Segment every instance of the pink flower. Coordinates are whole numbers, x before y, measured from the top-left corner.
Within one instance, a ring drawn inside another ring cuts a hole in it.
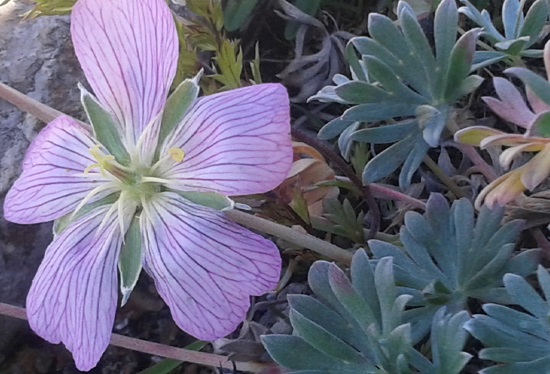
[[[178,51],[178,40],[171,12],[163,0],[79,0],[73,10],[71,32],[77,56],[97,99],[84,91],[83,100],[94,128],[89,128],[68,117],[61,117],[48,124],[31,145],[25,157],[22,174],[7,195],[4,208],[6,220],[24,224],[56,220],[57,233],[47,250],[27,297],[28,321],[35,332],[52,343],[63,342],[72,353],[79,370],[89,370],[95,366],[109,343],[116,310],[119,266],[124,303],[135,283],[142,266],[154,280],[160,295],[169,306],[174,319],[180,328],[199,339],[212,340],[231,333],[245,317],[252,295],[259,295],[274,288],[279,279],[281,260],[277,247],[271,242],[228,220],[214,205],[231,208],[231,201],[225,196],[261,193],[273,189],[285,179],[292,164],[292,148],[289,133],[289,104],[286,90],[279,84],[258,85],[196,99],[179,119],[177,110],[185,105],[167,101],[167,93],[175,74]],[[197,88],[195,81],[187,81],[185,86],[192,89],[185,99],[195,100]]]

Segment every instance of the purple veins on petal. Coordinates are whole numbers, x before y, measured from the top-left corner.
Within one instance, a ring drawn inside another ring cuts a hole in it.
[[[72,224],[51,243],[32,283],[27,299],[27,314],[31,328],[39,335],[48,341],[56,344],[62,342],[73,355],[77,368],[86,372],[96,365],[109,343],[117,304],[117,269],[118,257],[122,241],[122,234],[116,222],[117,216],[104,217],[111,206],[101,206]],[[108,220],[102,229],[98,229],[104,219]]]
[[[61,217],[73,211],[80,202],[91,191],[95,188],[104,185],[108,181],[95,171],[84,175],[84,171],[87,167],[96,163],[89,151],[94,144],[89,135],[78,123],[68,117],[59,117],[50,123],[34,140],[26,154],[23,165],[23,172],[9,191],[6,197],[4,205],[4,214],[6,219],[12,222],[27,224],[50,221]],[[103,197],[113,191],[104,190],[102,194],[96,196],[95,199]]]
[[[119,132],[124,136],[126,143],[135,145],[144,128],[160,113],[165,104],[167,94],[175,74],[178,55],[178,40],[172,15],[164,0],[79,0],[73,8],[71,22],[71,33],[76,54],[88,80],[95,94],[103,106],[109,109],[120,124]]]
[[[158,292],[170,308],[173,318],[180,328],[199,339],[210,340],[222,337],[233,331],[243,320],[250,305],[249,295],[259,295],[275,288],[279,279],[281,260],[278,249],[273,243],[230,221],[221,213],[199,206],[184,199],[175,193],[166,192],[158,195],[146,204],[141,220],[145,262],[143,267],[154,279]]]
[[[197,100],[189,110],[183,121],[162,146],[161,153],[165,154],[173,147],[182,149],[186,155],[183,162],[166,164],[161,167],[164,178],[170,179],[172,189],[209,191],[227,195],[242,195],[266,192],[276,187],[286,178],[292,163],[292,149],[290,135],[290,120],[288,95],[285,88],[278,84],[261,84],[203,97]]]

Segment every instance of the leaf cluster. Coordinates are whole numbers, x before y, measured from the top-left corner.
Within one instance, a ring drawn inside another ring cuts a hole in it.
[[[536,58],[542,57],[543,50],[531,48],[540,38],[548,18],[550,9],[546,0],[537,0],[531,4],[526,14],[522,13],[525,2],[518,0],[505,0],[502,4],[501,14],[504,33],[499,32],[494,24],[488,11],[484,9],[480,12],[469,0],[461,0],[465,5],[458,10],[483,29],[482,36],[490,43],[486,51],[477,51],[474,58],[474,69],[476,69],[508,59],[513,66],[519,59],[525,57]]]
[[[476,41],[480,31],[476,29],[468,31],[457,40],[458,14],[455,2],[451,0],[443,0],[437,8],[434,24],[435,45],[433,50],[412,8],[404,1],[399,2],[397,10],[399,28],[389,17],[375,13],[370,13],[368,28],[370,37],[352,37],[347,49],[347,57],[352,73],[352,80],[339,74],[334,77],[335,86],[327,86],[310,99],[351,105],[342,116],[328,123],[319,133],[319,137],[329,139],[341,134],[347,128],[356,126],[357,130],[345,134],[355,141],[376,144],[392,144],[368,162],[363,173],[364,183],[371,183],[388,176],[401,166],[399,184],[403,189],[408,186],[414,173],[420,165],[430,148],[438,146],[442,134],[452,117],[454,102],[477,88],[483,79],[470,73]]]
[[[350,270],[351,281],[337,265],[322,261],[315,262],[309,271],[308,282],[316,297],[301,295],[289,295],[290,319],[294,331],[292,336],[270,335],[263,337],[264,345],[277,363],[290,369],[292,373],[412,373],[460,373],[472,356],[462,351],[468,336],[463,326],[469,319],[469,301],[515,304],[515,294],[508,291],[507,278],[521,279],[534,271],[540,258],[540,250],[527,250],[514,255],[515,242],[520,234],[522,222],[514,221],[502,225],[503,210],[483,208],[476,221],[472,204],[466,199],[455,201],[451,207],[441,195],[434,194],[430,197],[424,216],[414,212],[407,213],[404,226],[400,233],[401,247],[375,240],[368,241],[374,257],[370,260],[365,251],[360,250],[355,253]]]

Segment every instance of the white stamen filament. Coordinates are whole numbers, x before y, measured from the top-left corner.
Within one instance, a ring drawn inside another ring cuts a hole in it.
[[[142,177],[141,180],[142,183],[158,183],[167,185],[168,184],[172,182],[168,179],[161,178],[155,177]]]
[[[115,192],[118,190],[117,185],[117,184],[112,182],[108,182],[97,187],[90,191],[85,197],[77,206],[73,213],[71,215],[69,219],[69,220],[73,220],[77,213],[86,205],[97,195],[102,192],[107,191],[110,189],[114,190],[111,192]]]

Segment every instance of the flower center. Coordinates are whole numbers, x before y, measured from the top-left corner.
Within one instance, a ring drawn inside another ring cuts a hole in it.
[[[140,205],[142,199],[150,197],[157,193],[162,191],[162,186],[167,184],[169,181],[158,176],[156,172],[158,167],[164,163],[169,162],[182,163],[185,157],[185,152],[180,148],[172,148],[168,150],[167,154],[163,157],[151,167],[145,167],[137,165],[124,166],[117,161],[114,156],[106,153],[102,150],[99,144],[90,149],[90,153],[97,162],[85,168],[84,173],[89,174],[93,169],[98,169],[103,177],[110,179],[115,183],[123,194]]]

